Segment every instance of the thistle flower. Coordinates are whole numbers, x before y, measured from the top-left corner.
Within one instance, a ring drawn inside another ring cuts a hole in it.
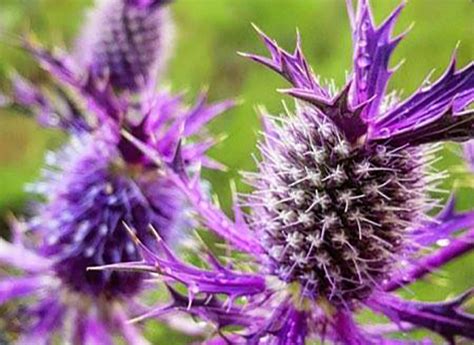
[[[27,109],[36,115],[43,125],[64,130],[69,136],[69,142],[56,152],[48,152],[41,179],[28,187],[30,191],[40,196],[41,201],[34,210],[34,216],[23,223],[17,223],[13,226],[18,229],[14,243],[1,242],[0,263],[25,271],[25,277],[5,277],[0,280],[0,303],[19,297],[34,295],[37,303],[27,306],[21,317],[25,319],[24,336],[19,343],[30,344],[40,339],[48,344],[56,337],[76,343],[112,344],[114,335],[121,335],[130,344],[145,343],[139,333],[127,323],[127,319],[137,312],[138,304],[132,301],[144,287],[145,274],[87,271],[88,267],[115,263],[141,260],[141,256],[134,242],[130,239],[128,227],[133,228],[143,242],[154,248],[155,238],[149,228],[154,227],[169,245],[175,245],[190,226],[187,215],[187,203],[180,192],[154,163],[121,135],[127,131],[159,151],[161,159],[170,163],[178,146],[183,154],[182,168],[188,171],[202,165],[220,169],[220,164],[206,157],[206,152],[217,141],[208,137],[196,138],[205,124],[234,104],[232,100],[208,105],[205,92],[200,95],[195,106],[189,108],[182,103],[182,95],[173,95],[166,90],[155,91],[150,89],[130,97],[131,85],[121,84],[120,70],[108,65],[109,77],[97,73],[95,62],[84,68],[72,57],[65,53],[52,53],[32,42],[25,42],[25,47],[58,83],[50,90],[44,91],[18,76],[13,77],[13,104]],[[161,26],[163,18],[154,12],[163,10],[160,2],[110,1],[123,10],[122,22],[105,22],[98,32],[98,36],[116,26],[128,25],[131,14],[139,11],[149,25],[154,25],[148,14]],[[145,67],[141,72],[146,80],[153,80],[152,69]],[[160,54],[151,51],[154,60],[160,60]],[[27,236],[23,236],[21,228],[26,228]],[[186,144],[181,141],[186,138],[192,139]],[[90,51],[95,52],[96,46],[92,46]],[[116,52],[118,58],[123,52]]]
[[[98,1],[96,8],[89,15],[88,22],[78,40],[76,51],[77,58],[82,65],[89,67],[95,74],[109,77],[111,85],[118,89],[135,91],[150,84],[154,85],[168,58],[173,37],[173,28],[169,9],[163,6],[170,0],[131,1],[117,0]]]
[[[384,333],[407,329],[424,328],[440,335],[453,343],[456,336],[474,339],[474,317],[461,310],[463,303],[474,294],[471,290],[449,301],[428,303],[406,300],[389,293],[416,281],[474,247],[474,229],[454,238],[455,231],[474,227],[474,212],[457,213],[453,196],[435,219],[427,214],[438,203],[427,195],[445,175],[430,168],[437,143],[445,141],[465,141],[474,137],[474,112],[467,107],[474,99],[474,64],[457,71],[454,58],[442,77],[430,85],[425,85],[406,100],[400,101],[385,92],[392,71],[388,66],[391,54],[404,35],[392,39],[391,31],[403,7],[399,6],[381,25],[375,26],[368,1],[360,0],[356,14],[348,1],[354,41],[354,69],[346,85],[338,93],[320,84],[303,55],[299,38],[294,54],[286,52],[260,30],[259,34],[270,52],[271,58],[250,54],[242,54],[270,68],[288,80],[293,87],[282,91],[297,99],[295,113],[276,118],[263,113],[264,137],[259,144],[261,156],[257,172],[245,175],[255,190],[234,203],[235,222],[229,219],[207,199],[197,183],[198,175],[190,177],[181,168],[182,157],[179,151],[166,173],[186,194],[205,225],[237,250],[249,257],[243,263],[232,259],[227,266],[210,254],[203,259],[206,268],[199,268],[183,261],[160,239],[160,254],[138,240],[145,262],[112,265],[97,268],[155,272],[166,278],[172,300],[168,306],[158,308],[144,317],[174,311],[183,311],[215,324],[222,341],[216,339],[209,343],[283,344],[304,344],[312,338],[344,344],[396,344],[404,342],[384,338]],[[353,315],[365,308],[383,314],[401,328],[382,325],[367,327],[356,323]],[[137,138],[130,137],[131,141],[159,165],[166,165],[151,147]],[[172,285],[173,281],[188,286],[188,295],[180,295]],[[248,216],[240,210],[240,206],[249,206]],[[434,246],[441,238],[446,246],[439,248]],[[226,326],[233,326],[234,333],[225,334]]]

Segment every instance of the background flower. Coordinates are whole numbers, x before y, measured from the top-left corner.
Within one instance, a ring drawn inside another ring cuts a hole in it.
[[[163,66],[170,47],[166,43],[170,18],[165,2],[157,1],[138,3],[121,0],[109,0],[93,10],[98,21],[86,22],[80,49],[87,57],[79,62],[76,57],[57,50],[52,52],[38,44],[26,39],[21,43],[50,75],[56,84],[36,86],[16,74],[12,76],[12,94],[8,105],[33,113],[43,126],[62,130],[69,135],[69,142],[57,151],[47,153],[41,179],[28,187],[41,198],[25,224],[27,235],[23,236],[20,224],[12,224],[18,231],[14,243],[3,242],[2,267],[26,270],[25,277],[1,277],[1,302],[32,295],[37,303],[27,304],[17,313],[25,319],[19,342],[26,343],[37,337],[49,342],[56,337],[76,343],[93,343],[99,339],[111,344],[115,335],[123,336],[128,343],[141,344],[145,342],[141,336],[127,321],[139,307],[131,299],[141,293],[146,275],[87,271],[92,266],[140,260],[140,254],[129,236],[130,226],[145,243],[155,243],[149,227],[155,228],[173,247],[185,240],[189,225],[186,202],[180,193],[141,152],[122,137],[122,131],[129,131],[159,150],[163,159],[169,163],[178,147],[186,157],[181,168],[188,170],[202,165],[220,169],[220,164],[205,156],[207,151],[215,142],[214,138],[202,136],[200,140],[192,140],[205,124],[234,104],[232,100],[208,105],[205,93],[201,93],[195,106],[188,107],[183,104],[181,95],[173,95],[165,89],[157,90],[158,65]],[[21,250],[29,251],[29,256],[41,258],[45,262],[41,269],[29,271],[18,260]],[[120,40],[120,50],[114,45]]]

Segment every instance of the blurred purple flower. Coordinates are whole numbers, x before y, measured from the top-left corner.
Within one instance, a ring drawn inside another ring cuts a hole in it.
[[[30,41],[24,42],[26,48],[57,83],[51,89],[43,90],[17,75],[13,76],[13,94],[11,103],[32,112],[44,126],[61,129],[69,134],[69,142],[56,152],[46,154],[46,165],[39,181],[29,186],[30,191],[40,196],[41,200],[33,211],[35,215],[24,223],[15,223],[15,228],[26,228],[27,236],[18,231],[14,243],[1,242],[0,263],[25,271],[22,277],[1,277],[0,282],[0,304],[24,296],[35,296],[36,303],[27,305],[21,316],[26,320],[20,343],[50,343],[56,335],[75,344],[110,344],[116,334],[123,336],[129,344],[141,344],[145,342],[140,335],[126,320],[143,309],[131,299],[143,289],[145,274],[87,271],[87,267],[140,260],[141,256],[129,235],[129,226],[144,243],[154,248],[155,238],[150,228],[155,228],[170,246],[184,240],[184,234],[189,226],[187,202],[182,194],[150,159],[123,137],[123,133],[129,133],[156,149],[163,161],[171,165],[178,147],[183,156],[182,169],[190,171],[203,165],[212,168],[223,168],[220,164],[207,157],[206,153],[217,141],[203,133],[203,127],[214,118],[234,105],[233,100],[208,105],[206,93],[202,93],[193,107],[185,107],[181,95],[173,95],[166,90],[156,91],[149,82],[155,80],[156,70],[153,66],[160,63],[162,46],[145,40],[144,45],[126,48],[136,54],[147,57],[139,72],[128,70],[126,49],[114,51],[113,39],[105,45],[101,40],[82,49],[93,59],[83,65],[66,53],[49,51]],[[127,45],[139,40],[132,35],[146,35],[161,40],[168,19],[161,1],[110,0],[103,2],[97,10],[104,18],[101,25],[93,27],[95,34],[90,39],[122,30],[132,32]],[[135,84],[142,77],[147,87]],[[101,48],[108,57],[103,59]]]
[[[273,117],[264,113],[264,138],[259,144],[261,156],[257,172],[245,174],[255,192],[234,200],[235,221],[231,220],[207,199],[198,184],[199,173],[190,177],[182,168],[183,157],[179,149],[166,174],[185,192],[204,224],[234,248],[249,256],[244,261],[230,260],[232,264],[224,265],[209,253],[203,261],[207,268],[198,268],[179,259],[164,241],[158,241],[162,249],[158,252],[138,240],[145,261],[99,267],[98,270],[153,271],[165,277],[173,302],[144,316],[154,316],[175,311],[183,311],[202,318],[216,325],[223,340],[212,340],[210,344],[238,343],[255,344],[305,344],[308,339],[317,338],[343,344],[390,344],[413,343],[383,337],[390,325],[357,325],[354,314],[366,307],[389,318],[399,329],[391,327],[390,331],[425,328],[453,343],[456,337],[474,338],[474,316],[462,310],[463,303],[474,294],[472,290],[445,302],[425,303],[405,300],[390,293],[416,281],[474,247],[474,212],[457,213],[453,197],[435,219],[427,214],[438,203],[427,195],[445,175],[430,167],[438,143],[445,141],[465,141],[474,137],[474,112],[467,107],[474,99],[474,64],[457,71],[454,58],[444,75],[430,85],[425,85],[403,102],[385,92],[392,72],[388,66],[391,53],[403,36],[392,38],[391,31],[404,5],[399,6],[380,26],[375,26],[368,1],[360,0],[356,14],[348,1],[354,41],[354,71],[340,93],[320,84],[303,56],[299,39],[293,55],[283,50],[271,39],[258,31],[272,57],[242,54],[282,74],[293,86],[283,91],[297,99],[295,113],[285,117]],[[158,164],[165,165],[153,148],[138,138],[129,137],[137,147]],[[173,281],[187,286],[188,296],[179,293],[172,287]],[[223,333],[228,325],[240,330],[229,335]],[[455,238],[454,233],[467,228],[472,229]],[[250,208],[249,216],[241,212],[240,206]]]
[[[169,9],[163,6],[168,0],[139,1],[133,0],[107,0],[97,2],[97,6],[89,15],[88,20],[77,42],[76,49],[76,57],[81,64],[88,67],[95,73],[109,78],[112,86],[118,89],[133,90],[138,90],[150,84],[154,86],[166,63],[170,53],[174,32]]]

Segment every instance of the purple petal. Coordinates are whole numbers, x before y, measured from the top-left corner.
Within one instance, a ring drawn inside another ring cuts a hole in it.
[[[448,246],[441,248],[430,254],[416,260],[410,268],[403,270],[401,273],[392,275],[392,276],[388,283],[384,285],[384,291],[391,291],[412,283],[416,281],[452,260],[457,258],[469,252],[474,249],[474,230],[470,230],[470,231],[456,239],[452,240]]]
[[[207,94],[201,94],[195,106],[189,110],[182,109],[181,101],[181,97],[172,97],[164,92],[159,99],[152,101],[153,104],[146,106],[150,109],[144,110],[149,114],[146,118],[145,128],[145,133],[152,134],[151,140],[148,140],[150,145],[155,147],[166,160],[170,161],[173,157],[179,143],[183,137],[188,137],[197,134],[210,121],[222,113],[235,105],[234,101],[230,100],[212,104],[207,104]],[[221,169],[225,168],[220,164],[213,161],[209,158],[205,157],[205,153],[216,141],[209,139],[202,143],[196,143],[187,145],[182,148],[183,159],[187,162],[198,162],[208,167]],[[138,139],[145,142],[140,135],[132,131],[132,134]]]
[[[173,256],[167,260],[157,259],[155,263],[158,267],[159,273],[178,281],[187,286],[190,290],[191,294],[203,293],[224,294],[234,298],[241,296],[250,296],[258,294],[264,291],[266,286],[264,278],[260,275],[239,273],[232,271],[222,267],[215,271],[209,271],[196,268],[188,265],[182,262],[177,258]]]
[[[196,209],[198,213],[203,219],[206,226],[227,241],[233,244],[238,248],[250,254],[254,255],[262,252],[263,250],[259,241],[255,237],[246,224],[242,223],[238,224],[233,222],[218,208],[214,205],[206,198],[197,184],[193,185],[187,183],[184,190],[187,194],[189,199]]]
[[[11,278],[7,278],[0,280],[0,304],[2,304],[12,299],[13,299],[30,295],[36,292],[42,288],[48,285],[49,281],[47,277],[39,276],[31,276],[33,277]]]
[[[108,269],[137,272],[150,272],[159,274],[172,280],[183,284],[188,287],[190,297],[199,293],[224,294],[234,299],[241,296],[250,296],[258,294],[265,290],[266,285],[264,278],[259,275],[234,272],[222,266],[217,266],[217,259],[214,259],[209,253],[208,258],[215,269],[214,271],[197,268],[181,261],[164,242],[161,238],[157,238],[158,243],[157,248],[167,257],[163,258],[158,256],[151,251],[135,237],[133,238],[140,249],[146,262],[135,262],[115,264],[92,268],[96,270]]]
[[[305,345],[309,331],[309,327],[308,323],[309,315],[306,311],[298,310],[287,300],[285,300],[271,312],[270,316],[266,319],[264,323],[260,325],[257,323],[253,326],[258,330],[247,336],[247,344],[261,344],[264,338],[270,338],[268,344],[293,345]]]
[[[392,39],[391,34],[393,28],[405,4],[403,3],[397,7],[387,19],[377,28],[375,25],[368,0],[359,0],[357,15],[353,25],[354,55],[354,82],[352,90],[352,103],[356,106],[369,100],[373,100],[363,113],[363,116],[369,120],[378,115],[380,103],[385,95],[386,88],[390,77],[393,72],[388,69],[389,61],[393,51],[403,36]],[[349,7],[349,11],[353,10]],[[349,12],[352,17],[354,16]]]
[[[81,72],[76,69],[73,61],[69,56],[64,53],[60,54],[58,53],[54,54],[48,51],[41,46],[30,42],[25,42],[25,48],[40,64],[48,72],[59,81],[73,88],[81,94],[87,101],[91,109],[103,120],[107,120],[111,118],[117,120],[122,117],[123,107],[114,96],[110,87],[103,87],[95,76],[91,75],[87,76],[85,81]]]
[[[372,332],[367,332],[365,327],[363,330],[356,322],[351,314],[345,310],[339,310],[332,318],[332,336],[337,344],[352,345],[359,345],[363,344],[366,345],[432,345],[432,343],[429,339],[425,339],[422,341],[416,341],[392,339],[383,337],[388,333],[391,333],[403,331],[406,329],[392,324],[384,324],[381,332],[374,332],[374,328],[372,326]],[[389,332],[386,332],[387,326],[389,326]]]
[[[383,313],[393,321],[397,323],[402,322],[408,322],[420,327],[426,328],[444,337],[453,344],[456,336],[463,336],[474,340],[474,316],[461,310],[462,304],[470,298],[474,293],[473,289],[453,299],[446,302],[432,303],[427,303],[406,301],[397,297],[387,294],[376,294],[366,302],[368,306],[377,312]]]
[[[110,332],[107,328],[105,324],[98,318],[94,317],[88,317],[86,321],[85,330],[84,329],[85,334],[84,336],[86,340],[85,344],[90,345],[113,345],[114,343]]]
[[[79,73],[74,62],[65,52],[60,52],[56,51],[54,54],[48,51],[38,43],[30,41],[24,41],[24,47],[40,64],[42,68],[49,72],[49,73],[60,81],[72,86],[76,86],[80,83],[78,79]]]
[[[37,255],[31,251],[21,246],[12,244],[0,238],[0,263],[7,265],[29,272],[39,272],[44,271],[50,269],[52,262],[45,258]]]
[[[391,134],[388,140],[386,136],[372,139],[374,141],[381,141],[390,143],[390,145],[398,147],[409,145],[413,146],[444,141],[451,141],[462,142],[471,139],[474,135],[474,110],[470,110],[457,114],[453,114],[453,108],[449,106],[444,112],[437,116],[432,118],[428,121],[415,124],[411,127],[405,128],[399,131],[397,130]]]
[[[339,128],[344,134],[347,139],[352,143],[357,142],[360,138],[364,136],[367,131],[368,126],[362,116],[363,111],[366,109],[370,102],[370,100],[359,104],[354,108],[351,107],[349,103],[349,92],[352,84],[350,81],[339,94],[329,101],[323,99],[304,89],[296,89],[283,90],[283,92],[300,99],[306,101],[315,106]]]
[[[186,136],[190,136],[196,134],[205,125],[210,121],[222,113],[234,107],[236,102],[232,100],[228,100],[213,104],[207,105],[207,94],[204,93],[200,95],[196,104],[189,112],[185,117],[186,118],[185,125],[183,133]]]
[[[160,90],[149,95],[148,100],[142,105],[143,111],[146,115],[146,129],[148,133],[156,133],[162,129],[165,124],[172,120],[182,116],[183,108],[182,110],[183,94],[171,95],[168,91]]]
[[[38,306],[37,313],[37,322],[31,326],[29,326],[27,332],[18,339],[16,343],[20,345],[29,345],[33,344],[38,345],[47,345],[51,344],[56,332],[63,325],[64,317],[65,319],[66,308],[63,304],[57,301],[57,299],[50,298],[45,300]]]
[[[471,227],[474,227],[474,211],[457,213],[455,209],[456,201],[454,194],[453,193],[444,208],[437,216],[434,221],[425,226],[415,230],[412,235],[415,242],[420,245],[424,246],[428,246],[433,244],[440,239],[447,239],[453,235],[457,231]]]
[[[188,314],[208,321],[216,325],[219,329],[230,325],[234,326],[247,327],[251,326],[258,319],[246,314],[243,309],[231,305],[227,305],[214,296],[209,296],[202,298],[191,297],[183,295],[174,289],[168,286],[168,289],[170,293],[171,301],[169,304],[163,307],[159,307],[133,320],[135,322],[154,317],[161,317],[165,314],[172,312],[184,312]]]
[[[201,161],[202,167],[213,170],[224,171],[222,172],[228,171],[228,167],[224,164],[207,156],[204,156]]]
[[[245,314],[242,309],[228,305],[227,306],[217,298],[213,297],[209,298],[194,298],[190,300],[189,298],[178,293],[176,290],[169,288],[172,299],[171,305],[172,309],[189,312],[193,315],[197,316],[212,322],[219,328],[225,327],[230,325],[247,327],[251,326],[256,319]]]
[[[21,104],[27,107],[37,106],[44,107],[50,107],[48,101],[39,89],[28,81],[19,75],[15,73],[11,78],[13,89],[13,96],[16,102]]]
[[[288,80],[294,87],[304,89],[318,97],[325,99],[329,98],[329,94],[324,88],[320,86],[317,80],[307,62],[301,50],[301,40],[299,34],[297,36],[297,45],[293,54],[291,54],[280,48],[275,41],[270,38],[259,29],[255,27],[257,31],[271,55],[271,58],[266,58],[258,55],[252,54],[241,53],[242,56],[247,57],[270,68]]]
[[[469,92],[474,93],[474,65],[472,63],[461,70],[456,71],[456,59],[454,56],[451,62],[444,74],[435,82],[431,85],[423,86],[409,98],[398,106],[381,117],[376,123],[376,129],[388,128],[392,128],[397,125],[398,128],[404,125],[418,123],[423,119],[438,115],[460,95]],[[458,111],[464,110],[458,107]]]
[[[124,311],[117,307],[114,312],[114,321],[117,328],[123,336],[127,344],[134,345],[147,345],[148,343],[143,337],[135,326],[130,323],[128,319],[127,315],[125,315]]]
[[[358,326],[355,322],[350,314],[346,311],[341,310],[334,316],[332,325],[335,337],[338,342],[342,344],[349,345],[356,345],[360,344],[375,345],[376,343],[367,337]]]
[[[305,345],[308,334],[308,326],[307,324],[308,316],[306,312],[300,311],[293,309],[285,319],[285,322],[283,326],[277,333],[278,343],[282,345]]]
[[[69,130],[78,130],[91,129],[88,125],[72,99],[61,88],[57,87],[54,97],[50,97],[38,87],[37,87],[17,74],[14,74],[11,78],[13,92],[11,103],[6,105],[18,105],[34,115],[39,123],[45,127],[57,128]]]
[[[442,140],[466,140],[473,132],[474,115],[472,111],[460,113],[474,96],[474,63],[456,72],[455,57],[442,77],[432,85],[423,87],[408,99],[384,115],[374,123],[371,139],[389,138],[393,141],[397,141],[398,145],[405,143],[418,144]],[[455,100],[462,94],[462,104]]]
[[[182,156],[185,161],[201,160],[198,158],[204,157],[207,151],[211,148],[216,144],[217,140],[213,138],[208,138],[201,142],[192,143],[183,147],[182,148]]]
[[[235,223],[232,221],[204,195],[199,184],[188,181],[175,181],[177,184],[186,195],[195,208],[198,214],[203,220],[204,224],[211,230],[238,248],[252,255],[255,255],[263,252],[260,242],[258,240],[245,223]]]
[[[47,127],[56,127],[58,123],[57,115],[55,113],[53,104],[49,100],[37,87],[33,85],[23,78],[18,75],[14,75],[12,78],[13,94],[13,101],[23,107],[31,109],[40,124]]]

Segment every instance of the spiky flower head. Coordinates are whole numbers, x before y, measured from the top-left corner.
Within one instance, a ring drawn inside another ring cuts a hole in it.
[[[115,89],[135,91],[139,90],[150,84],[154,85],[159,75],[163,70],[170,54],[173,37],[173,27],[169,10],[165,5],[171,0],[153,0],[147,1],[125,0],[106,0],[97,2],[97,6],[89,15],[88,22],[78,40],[76,54],[82,65],[90,68],[96,74],[110,79],[111,84]]]
[[[162,168],[158,166],[126,139],[127,135],[135,137],[154,148],[164,162],[171,163],[177,150],[184,156],[181,167],[186,172],[202,165],[212,168],[221,168],[220,164],[207,157],[206,152],[217,140],[203,135],[202,129],[210,120],[234,105],[233,100],[208,105],[206,93],[200,94],[195,105],[190,107],[183,104],[182,95],[173,95],[165,89],[155,90],[150,88],[131,98],[111,73],[109,78],[97,73],[95,65],[81,65],[73,56],[60,52],[52,53],[37,44],[27,41],[25,47],[57,83],[45,91],[17,75],[13,76],[13,96],[11,101],[35,114],[43,125],[63,130],[70,136],[68,142],[57,151],[46,154],[46,162],[41,179],[28,188],[40,197],[31,213],[35,214],[23,224],[15,224],[16,228],[26,228],[28,236],[17,235],[21,239],[13,244],[0,243],[5,250],[0,256],[2,262],[26,271],[27,278],[8,278],[0,281],[0,303],[13,298],[36,293],[37,303],[27,307],[24,334],[50,341],[62,330],[71,330],[79,338],[72,343],[111,343],[114,335],[118,333],[130,344],[143,344],[144,340],[125,320],[131,316],[132,300],[143,289],[145,274],[91,271],[90,267],[141,260],[141,254],[131,236],[131,232],[154,249],[155,231],[171,246],[182,240],[189,225],[187,204],[181,192],[163,174]],[[150,26],[154,23],[160,28],[161,15],[147,16],[156,11],[163,11],[162,2],[121,0],[109,2],[120,7],[123,18],[136,18],[130,14],[140,11]],[[23,247],[32,258],[40,260],[42,264],[32,270],[18,259]],[[153,80],[155,71],[147,68],[142,71],[144,80]],[[112,29],[118,23],[105,21],[98,33]],[[125,59],[124,52],[117,51],[115,56]],[[152,45],[147,48],[162,49]],[[97,47],[92,45],[91,54]]]
[[[180,167],[181,155],[179,151],[167,171],[169,178],[185,192],[204,224],[234,248],[250,256],[241,261],[228,255],[223,259],[229,266],[210,254],[203,258],[204,269],[191,266],[175,255],[164,241],[158,241],[162,250],[154,254],[145,244],[138,242],[148,266],[142,262],[110,266],[138,272],[152,270],[166,277],[167,285],[173,281],[188,286],[188,295],[182,295],[170,285],[171,304],[148,315],[159,315],[171,311],[183,311],[213,323],[222,335],[228,325],[241,330],[223,337],[222,342],[257,344],[304,344],[313,339],[327,340],[339,344],[393,344],[404,343],[383,338],[388,326],[365,327],[357,325],[352,314],[366,308],[385,315],[396,324],[431,330],[452,342],[458,335],[474,340],[474,318],[461,310],[462,304],[474,294],[471,290],[447,302],[425,303],[405,300],[389,293],[421,278],[451,260],[473,249],[473,230],[453,238],[454,231],[474,226],[474,212],[456,213],[453,197],[434,219],[426,214],[436,203],[427,194],[443,176],[429,165],[436,143],[444,141],[466,141],[474,136],[474,113],[467,107],[474,99],[474,64],[457,71],[454,58],[445,74],[429,86],[425,85],[404,101],[386,95],[386,87],[392,71],[388,67],[391,54],[402,37],[393,38],[390,33],[404,5],[400,5],[379,27],[374,24],[368,0],[360,0],[356,14],[348,1],[354,41],[354,69],[345,87],[338,92],[320,84],[303,56],[299,37],[295,53],[289,53],[280,48],[275,41],[258,31],[272,57],[242,54],[278,72],[292,84],[292,88],[282,91],[296,98],[296,110],[278,118],[263,113],[264,137],[259,144],[261,156],[257,172],[246,175],[255,192],[234,201],[235,222],[230,219],[206,198],[196,181],[199,175],[189,176]],[[137,140],[135,144],[159,165],[160,159],[149,146]],[[436,250],[433,246],[441,238],[445,246]],[[239,206],[249,206],[249,214],[244,214]]]
[[[324,114],[306,105],[300,105],[295,115],[282,120],[282,125],[272,124],[271,132],[266,134],[266,140],[259,145],[263,159],[259,166],[259,174],[248,174],[249,181],[256,190],[246,199],[252,210],[250,220],[252,226],[261,236],[268,257],[267,264],[271,273],[288,283],[298,282],[304,289],[304,294],[314,299],[322,297],[337,303],[351,303],[352,299],[361,299],[369,294],[373,288],[385,278],[392,263],[396,262],[398,253],[404,245],[405,235],[422,221],[427,207],[425,197],[428,181],[423,169],[424,159],[418,148],[400,148],[382,144],[364,145],[351,143],[343,132]],[[336,107],[343,108],[347,99],[341,99]]]
[[[29,191],[37,193],[42,201],[33,212],[37,215],[28,222],[30,229],[42,238],[40,253],[47,257],[56,257],[55,269],[59,278],[72,290],[96,296],[104,295],[108,298],[118,298],[136,294],[141,286],[142,280],[137,275],[115,272],[111,275],[98,272],[87,272],[88,267],[107,263],[135,261],[141,259],[126,227],[133,227],[145,242],[153,243],[149,227],[159,229],[163,237],[171,243],[176,243],[187,227],[185,219],[184,200],[168,182],[151,169],[127,166],[117,147],[117,141],[113,138],[107,138],[108,134],[100,131],[96,133],[85,133],[73,136],[68,144],[58,151],[48,153],[42,179],[38,182],[29,186]]]

